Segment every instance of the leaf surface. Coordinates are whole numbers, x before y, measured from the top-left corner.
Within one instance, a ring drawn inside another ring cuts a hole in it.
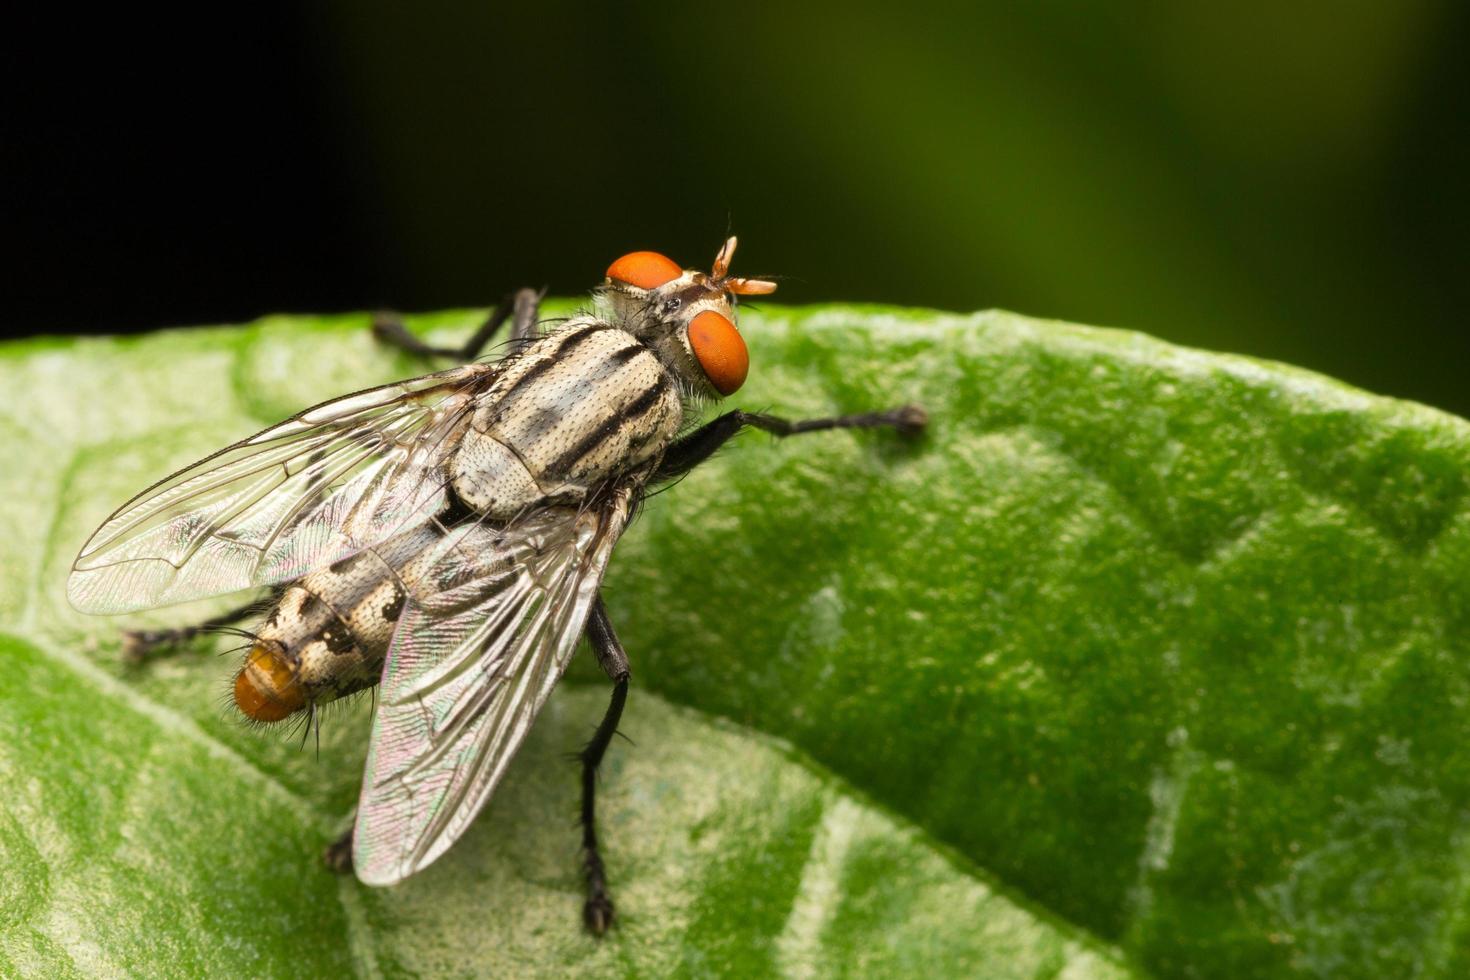
[[[0,352],[1,513],[0,622],[0,869],[0,972],[333,974],[688,973],[1063,975],[1460,975],[1468,964],[1465,857],[1470,525],[1465,506],[1470,426],[1429,409],[1366,395],[1304,371],[1170,347],[1137,335],[988,314],[776,306],[742,320],[752,350],[752,380],[731,403],[797,417],[918,401],[932,413],[932,430],[913,443],[882,433],[827,433],[779,442],[750,433],[648,506],[615,555],[606,595],[635,669],[630,709],[602,777],[600,801],[621,928],[600,944],[580,932],[575,769],[564,760],[601,714],[607,687],[582,657],[479,825],[437,866],[398,889],[374,891],[321,870],[317,852],[348,821],[362,765],[365,703],[328,717],[319,750],[241,727],[221,705],[236,661],[195,651],[132,673],[121,668],[115,622],[79,616],[64,604],[64,573],[85,536],[117,504],[162,475],[311,402],[425,369],[375,346],[358,317],[275,317],[247,327],[12,345]],[[221,605],[198,604],[128,618],[129,624],[185,622]],[[460,337],[474,314],[418,317],[417,330]]]

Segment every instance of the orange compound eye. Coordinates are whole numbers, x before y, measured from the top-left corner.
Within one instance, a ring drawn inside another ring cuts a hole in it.
[[[740,388],[747,377],[749,363],[746,345],[733,323],[723,315],[711,309],[697,315],[689,325],[688,336],[692,348],[710,382],[721,395],[728,396]]]
[[[655,289],[679,277],[683,270],[670,259],[658,253],[649,251],[639,251],[627,254],[616,260],[607,270],[606,277],[643,289]]]

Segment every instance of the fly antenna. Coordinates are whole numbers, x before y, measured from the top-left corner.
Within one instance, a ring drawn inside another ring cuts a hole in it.
[[[739,240],[731,234],[727,239],[717,255],[712,266],[712,277],[717,285],[736,295],[763,295],[773,293],[778,285],[773,281],[760,279],[728,278],[729,269]]]
[[[731,234],[721,248],[714,261],[712,269],[712,275],[717,280],[722,280],[726,277],[738,243],[737,237]]]

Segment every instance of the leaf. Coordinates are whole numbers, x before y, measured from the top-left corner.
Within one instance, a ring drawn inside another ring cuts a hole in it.
[[[634,664],[634,696],[600,786],[621,929],[600,944],[579,932],[574,770],[562,759],[598,718],[608,691],[583,657],[477,828],[441,863],[397,890],[373,891],[319,869],[319,846],[348,821],[363,755],[364,705],[328,719],[319,753],[238,726],[220,704],[234,661],[185,656],[124,676],[113,623],[71,613],[60,591],[70,558],[109,509],[170,469],[319,398],[423,370],[374,346],[357,317],[273,318],[248,327],[12,346],[0,359],[0,421],[6,560],[0,570],[0,778],[0,972],[463,973],[716,973],[1012,975],[1460,975],[1469,964],[1466,626],[1470,624],[1469,427],[1430,409],[1369,396],[1299,370],[1173,348],[1136,335],[985,314],[777,308],[745,319],[754,373],[734,404],[798,417],[915,401],[931,410],[932,430],[915,444],[881,433],[828,433],[779,442],[750,434],[648,506],[615,557],[607,598]],[[472,314],[419,318],[417,328],[461,336]],[[162,624],[201,614],[183,606],[143,617]]]

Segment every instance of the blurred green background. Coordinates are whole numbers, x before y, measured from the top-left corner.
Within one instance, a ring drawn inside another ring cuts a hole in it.
[[[269,6],[177,24],[168,38],[130,16],[104,28],[93,46],[28,73],[21,91],[34,119],[10,125],[23,178],[5,192],[32,221],[11,222],[12,330],[110,330],[251,316],[271,310],[482,305],[521,283],[579,294],[624,250],[655,247],[690,265],[707,263],[728,227],[742,236],[741,272],[782,274],[781,302],[874,301],[964,310],[998,306],[1040,316],[1141,329],[1177,342],[1292,361],[1379,391],[1470,414],[1465,383],[1470,70],[1464,55],[1470,6],[1432,0],[1314,5],[1268,3],[790,4],[732,7],[646,4],[601,9],[560,0],[530,5],[338,3]],[[76,97],[47,103],[50,85],[76,86]],[[104,139],[76,134],[100,118]]]

